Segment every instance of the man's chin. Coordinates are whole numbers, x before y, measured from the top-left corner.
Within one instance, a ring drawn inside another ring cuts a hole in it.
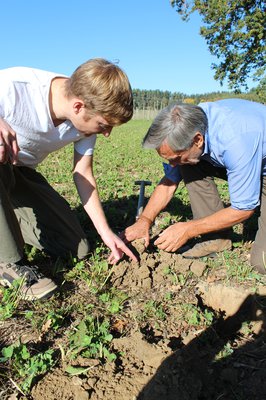
[[[199,163],[200,160],[196,159],[191,159],[193,160],[188,160],[188,162],[187,163],[191,165],[195,165]]]

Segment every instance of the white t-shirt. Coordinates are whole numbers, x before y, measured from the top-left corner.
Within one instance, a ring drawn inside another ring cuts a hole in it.
[[[83,155],[92,155],[96,139],[96,135],[85,137],[75,129],[72,123],[68,120],[55,127],[52,120],[49,107],[49,95],[51,82],[54,78],[62,75],[41,70],[24,67],[15,67],[1,70],[0,71],[0,117],[6,121],[17,134],[17,139],[20,150],[18,157],[18,165],[34,168],[48,156],[48,154],[61,148],[70,143],[74,142],[74,146],[76,151]]]

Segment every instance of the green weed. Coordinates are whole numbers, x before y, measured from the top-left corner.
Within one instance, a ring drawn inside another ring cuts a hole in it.
[[[198,326],[204,325],[205,326],[209,326],[213,323],[214,314],[210,311],[206,309],[202,311],[200,308],[192,304],[186,303],[181,306],[182,311],[182,315],[180,315],[180,318],[183,318],[189,325]]]
[[[119,291],[115,288],[111,288],[109,291],[105,291],[105,292],[99,295],[99,299],[104,305],[107,312],[111,314],[116,314],[122,311],[123,310],[123,306],[125,302],[128,298],[128,296],[125,292]]]
[[[5,320],[12,317],[17,309],[20,302],[23,297],[21,293],[21,287],[23,283],[22,279],[18,280],[13,281],[11,287],[7,288],[1,287],[0,290],[1,297],[0,310],[0,320]]]
[[[230,343],[226,343],[226,344],[221,351],[217,354],[216,353],[215,360],[216,361],[220,360],[229,356],[233,353],[233,349]]]
[[[18,385],[22,391],[22,392],[27,393],[29,392],[32,385],[33,381],[36,377],[44,374],[51,369],[55,362],[53,359],[54,350],[50,349],[42,353],[35,354],[31,355],[26,345],[20,343],[18,344],[9,346],[2,349],[2,357],[0,358],[0,362],[9,364],[8,366],[19,380],[19,384]]]
[[[188,274],[178,273],[172,268],[169,266],[164,269],[164,274],[170,277],[171,280],[174,285],[176,285],[178,284],[183,287],[185,285],[191,274],[189,272]]]
[[[85,358],[97,358],[112,361],[116,358],[115,354],[109,351],[110,344],[113,338],[109,331],[109,323],[106,321],[100,321],[99,318],[91,316],[87,316],[72,331],[69,336],[69,349],[66,354],[68,358],[73,360],[79,355]]]
[[[260,281],[261,279],[261,275],[255,271],[253,269],[248,263],[241,260],[237,254],[232,252],[224,251],[222,255],[223,262],[226,267],[227,267],[227,280],[229,281],[234,278],[237,282],[256,281]]]
[[[50,310],[45,316],[45,317],[42,321],[42,326],[46,325],[45,324],[51,329],[54,331],[56,331],[63,325],[64,319],[66,312],[66,310]]]
[[[159,301],[150,300],[145,303],[143,311],[141,318],[143,320],[150,319],[154,319],[158,320],[163,321],[166,319],[166,313],[165,308],[163,303]]]
[[[110,268],[108,263],[106,259],[106,251],[101,245],[95,249],[95,251],[90,257],[90,261],[78,261],[75,259],[73,259],[74,267],[69,271],[65,275],[65,279],[68,280],[80,279],[84,281],[87,285],[89,290],[93,293],[99,293],[103,288],[106,284],[112,273],[114,268],[114,266]]]

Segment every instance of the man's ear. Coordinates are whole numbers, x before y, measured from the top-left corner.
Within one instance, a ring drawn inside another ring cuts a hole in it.
[[[199,132],[197,132],[194,137],[193,141],[193,145],[194,143],[199,149],[203,148],[204,144],[204,139],[203,135]]]
[[[83,102],[84,101],[82,101],[78,99],[74,99],[73,105],[73,109],[75,113],[76,114],[80,113],[85,106]]]

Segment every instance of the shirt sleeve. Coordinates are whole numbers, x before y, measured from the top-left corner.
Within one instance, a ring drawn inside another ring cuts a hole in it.
[[[257,132],[247,132],[242,140],[236,143],[224,152],[223,159],[227,170],[230,199],[232,208],[240,210],[252,210],[260,204],[260,192],[262,168],[262,145],[261,134]]]
[[[74,143],[74,147],[77,152],[82,155],[91,155],[93,154],[96,141],[96,134],[95,134],[88,137],[85,137],[79,140]]]
[[[182,178],[179,167],[178,165],[174,167],[173,168],[170,164],[163,162],[163,166],[165,175],[165,177],[175,183],[179,183],[182,179]]]

